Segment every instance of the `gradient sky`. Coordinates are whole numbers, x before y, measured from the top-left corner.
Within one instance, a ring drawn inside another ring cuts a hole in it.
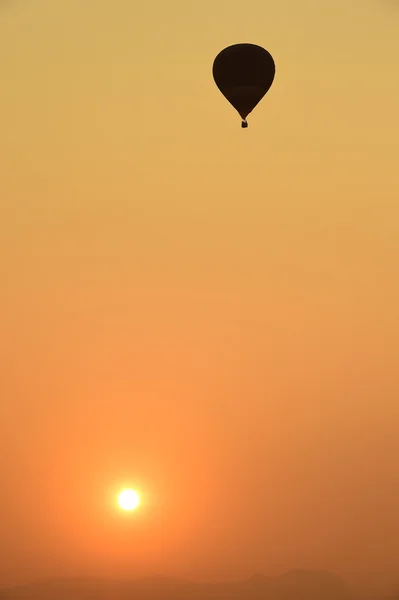
[[[1,334],[0,481],[0,583],[12,583],[46,576],[85,575],[134,576],[154,572],[200,579],[233,579],[260,571],[272,575],[293,567],[329,568],[355,582],[386,587],[398,583],[399,537],[399,114],[399,6],[389,0],[249,0],[223,0],[136,2],[129,0],[17,0],[4,3],[0,10],[1,112],[0,144]],[[272,90],[249,118],[249,130],[241,130],[239,117],[216,88],[211,77],[212,60],[224,46],[241,41],[261,44],[273,54],[278,69]],[[122,516],[114,507],[114,493],[122,485],[135,485],[143,495],[142,509],[133,516]]]

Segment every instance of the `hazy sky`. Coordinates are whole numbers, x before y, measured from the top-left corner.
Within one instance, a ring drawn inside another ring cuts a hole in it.
[[[245,577],[258,570],[272,575],[293,567],[329,568],[357,582],[388,586],[397,581],[399,549],[399,116],[399,7],[389,0],[228,0],[134,2],[130,0],[14,0],[0,10],[0,231],[1,245],[0,582],[9,583],[41,577],[76,574],[126,576],[158,572],[186,577],[213,579]],[[212,82],[213,57],[227,45],[241,41],[261,44],[273,54],[278,72],[271,91],[250,117],[248,130]],[[128,484],[142,492],[142,508],[132,516],[121,515],[114,506],[115,491]]]

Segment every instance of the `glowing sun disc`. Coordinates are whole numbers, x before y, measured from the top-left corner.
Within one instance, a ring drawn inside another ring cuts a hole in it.
[[[140,502],[139,496],[137,492],[131,489],[122,490],[118,496],[118,503],[121,509],[125,511],[130,511],[135,510],[138,506]]]

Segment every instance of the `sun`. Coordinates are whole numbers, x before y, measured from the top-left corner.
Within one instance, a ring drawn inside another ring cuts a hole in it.
[[[118,504],[121,509],[125,511],[133,511],[139,506],[140,502],[140,498],[138,494],[135,490],[131,489],[124,489],[119,493],[118,498]]]

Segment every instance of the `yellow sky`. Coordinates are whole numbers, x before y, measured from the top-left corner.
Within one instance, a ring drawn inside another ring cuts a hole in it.
[[[399,179],[397,168],[399,145],[399,11],[390,0],[281,0],[241,2],[216,0],[135,3],[128,0],[14,0],[0,9],[1,113],[0,173],[1,369],[0,449],[2,581],[9,582],[49,575],[108,572],[113,576],[155,571],[196,578],[241,577],[260,570],[270,574],[296,566],[330,568],[352,579],[387,585],[395,580],[399,550],[398,481]],[[277,71],[273,88],[249,118],[249,129],[241,130],[239,117],[212,83],[212,60],[224,46],[247,41],[265,46],[275,58]],[[109,504],[114,489],[132,482],[142,488],[147,501],[135,521],[121,521]]]

